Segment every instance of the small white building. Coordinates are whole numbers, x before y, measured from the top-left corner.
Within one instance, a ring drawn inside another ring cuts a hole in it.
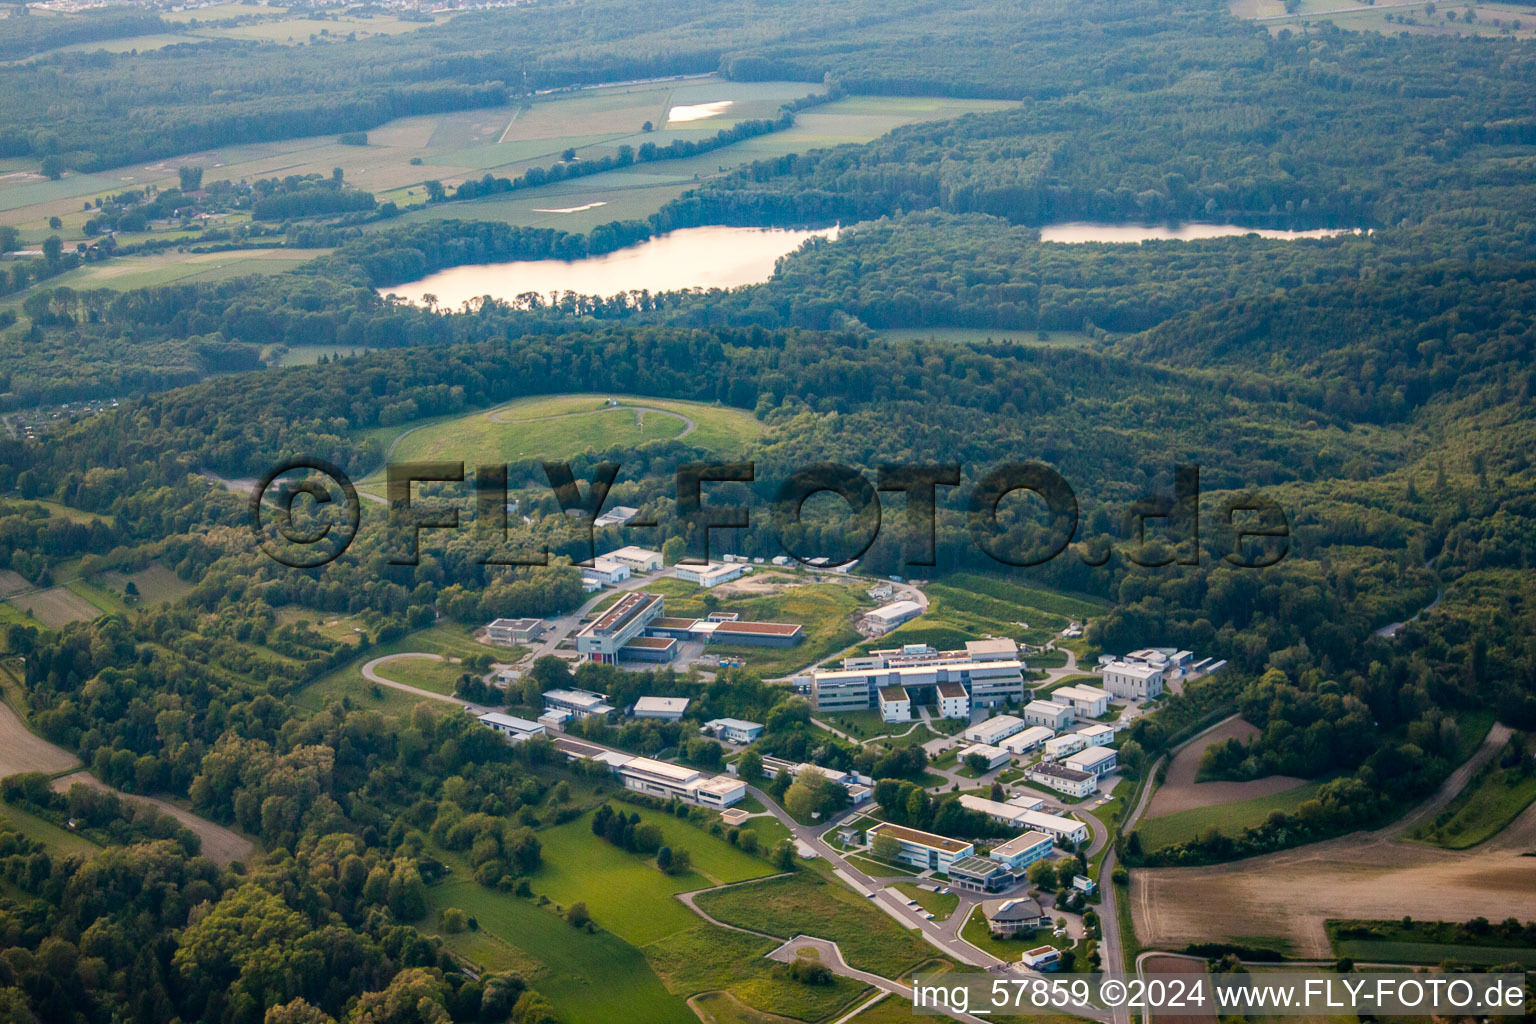
[[[602,557],[594,559],[592,565],[581,567],[581,572],[584,579],[595,581],[604,585],[614,585],[630,578],[631,570],[629,565],[610,558]]]
[[[1112,748],[1104,746],[1089,746],[1062,759],[1060,763],[1064,766],[1088,773],[1100,779],[1117,768],[1117,752]]]
[[[1106,690],[1113,696],[1124,699],[1154,699],[1162,694],[1165,677],[1163,668],[1139,662],[1116,661],[1104,666],[1103,675]]]
[[[494,644],[512,645],[531,642],[536,636],[542,624],[541,619],[531,618],[497,618],[486,626],[487,641]]]
[[[999,715],[965,729],[964,738],[974,743],[997,745],[1003,740],[1024,730],[1028,723],[1017,717],[1010,715]]]
[[[547,710],[559,710],[569,712],[573,717],[584,718],[595,715],[605,715],[614,710],[604,694],[577,689],[554,689],[544,692],[543,696]]]
[[[1054,840],[1050,835],[1034,830],[1030,830],[991,850],[988,856],[1006,865],[1017,874],[1030,864],[1050,856],[1054,847]]]
[[[999,747],[977,743],[958,751],[958,762],[963,765],[967,763],[967,759],[972,756],[980,756],[986,760],[988,771],[1008,763],[1010,756],[1007,751]]]
[[[1022,756],[1038,747],[1056,734],[1052,729],[1044,726],[1032,726],[1015,735],[1002,741],[1001,746],[1011,754],[1017,756]]]
[[[732,718],[723,718],[709,721],[703,727],[705,731],[713,732],[719,737],[736,744],[750,744],[762,735],[764,728],[763,724]]]
[[[1026,778],[1041,785],[1073,797],[1085,797],[1097,791],[1098,787],[1098,777],[1091,773],[1049,762],[1042,762],[1025,769]]]
[[[594,521],[594,526],[600,528],[611,526],[622,526],[627,524],[637,517],[640,511],[634,507],[620,506],[614,507],[600,515]]]
[[[911,720],[911,704],[910,697],[904,687],[892,685],[879,688],[879,709],[883,721],[893,723],[906,722]]]
[[[1024,721],[1029,725],[1046,727],[1059,732],[1074,722],[1076,713],[1071,705],[1044,700],[1034,700],[1026,705],[1023,712]]]
[[[545,735],[546,731],[542,724],[499,712],[491,712],[478,717],[479,723],[502,734],[509,743],[520,743],[534,736]]]
[[[1089,746],[1086,738],[1080,733],[1064,733],[1044,742],[1044,759],[1052,761],[1058,760]]]
[[[678,579],[696,584],[703,588],[708,589],[740,577],[748,569],[745,565],[737,563],[711,562],[706,565],[694,565],[678,564],[675,568],[675,574]]]
[[[690,702],[689,698],[677,697],[661,697],[645,696],[637,699],[633,709],[633,715],[637,718],[651,718],[669,721],[680,721]]]
[[[1052,702],[1071,705],[1078,717],[1087,718],[1096,718],[1108,712],[1109,693],[1096,687],[1079,685],[1071,685],[1057,688],[1049,695]]]
[[[1087,746],[1109,746],[1117,734],[1117,730],[1112,725],[1104,724],[1092,724],[1077,731],[1087,742]]]
[[[663,564],[661,552],[630,545],[607,553],[601,557],[628,565],[633,572],[642,573],[650,573],[659,570]]]

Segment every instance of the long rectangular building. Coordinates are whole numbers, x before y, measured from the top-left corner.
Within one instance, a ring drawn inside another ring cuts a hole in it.
[[[971,706],[995,706],[1011,700],[1021,702],[1025,693],[1022,661],[962,662],[942,664],[812,672],[812,690],[818,711],[832,712],[876,708],[880,688],[894,686],[906,689],[915,703],[939,705],[942,699],[939,689],[943,684],[954,683],[964,690]]]
[[[587,660],[613,665],[619,660],[620,652],[629,642],[642,635],[651,622],[664,614],[664,603],[661,595],[642,592],[632,592],[624,595],[597,617],[583,627],[576,635],[576,645],[579,654]]]
[[[603,763],[632,791],[660,799],[676,799],[716,809],[723,809],[740,802],[746,795],[746,783],[729,775],[710,776],[696,769],[650,758],[632,755],[562,736],[555,741],[556,748],[570,760],[588,760]]]
[[[897,859],[923,870],[948,871],[951,865],[973,855],[974,844],[887,822],[881,822],[866,831],[871,838],[886,836],[895,840],[899,845]]]

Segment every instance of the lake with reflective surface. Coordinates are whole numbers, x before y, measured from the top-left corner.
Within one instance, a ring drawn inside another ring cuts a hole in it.
[[[1156,240],[1179,240],[1183,241],[1253,234],[1270,239],[1324,238],[1349,233],[1356,229],[1322,229],[1295,231],[1250,228],[1231,224],[1209,224],[1187,223],[1172,227],[1165,225],[1134,225],[1081,222],[1068,222],[1041,227],[1041,240],[1045,242],[1072,243],[1097,242],[1123,243]]]
[[[425,294],[434,295],[441,306],[456,310],[464,301],[488,295],[508,302],[523,293],[573,292],[584,295],[610,296],[638,290],[657,292],[699,288],[731,288],[768,281],[779,258],[795,250],[810,237],[837,238],[838,229],[794,230],[710,226],[676,230],[631,247],[576,261],[547,260],[459,266],[435,273],[417,281],[379,289],[380,294],[395,294],[419,304]]]

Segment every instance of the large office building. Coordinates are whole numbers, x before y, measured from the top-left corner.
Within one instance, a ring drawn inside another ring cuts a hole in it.
[[[863,654],[844,657],[842,667],[849,670],[890,668],[962,662],[1019,661],[1018,644],[1010,639],[992,640],[967,641],[964,648],[940,651],[926,643],[908,644],[898,648],[878,649]]]
[[[1059,704],[1068,704],[1073,708],[1077,716],[1083,718],[1096,718],[1105,714],[1108,710],[1109,694],[1105,691],[1096,687],[1081,685],[1070,685],[1058,688],[1050,693],[1050,700]]]
[[[640,592],[626,593],[601,614],[583,627],[576,635],[577,652],[585,659],[607,664],[615,664],[619,659],[621,649],[632,640],[642,635],[651,622],[664,614],[664,604],[661,595]]]
[[[1031,781],[1074,797],[1085,797],[1097,791],[1098,787],[1098,777],[1094,774],[1051,762],[1042,762],[1025,769],[1025,777]]]
[[[1105,688],[1112,696],[1124,699],[1154,699],[1162,694],[1165,678],[1164,668],[1140,662],[1114,661],[1104,666],[1103,675]]]
[[[1025,693],[1022,661],[963,662],[848,670],[818,671],[812,673],[812,688],[817,710],[831,712],[876,708],[881,687],[900,687],[906,690],[915,704],[939,706],[941,702],[940,685],[952,683],[966,691],[971,706],[994,706],[1010,701],[1021,701]]]
[[[1011,869],[1006,865],[989,857],[972,855],[952,863],[948,870],[951,889],[981,893],[997,893],[1010,887],[1016,882]]]
[[[644,757],[635,757],[618,766],[617,773],[629,790],[664,799],[675,798],[704,806],[723,809],[741,801],[746,795],[746,784],[727,775],[709,776],[696,769]]]
[[[922,870],[948,871],[953,864],[973,855],[974,844],[886,822],[880,822],[866,831],[871,840],[881,836],[888,836],[899,844],[897,859]]]

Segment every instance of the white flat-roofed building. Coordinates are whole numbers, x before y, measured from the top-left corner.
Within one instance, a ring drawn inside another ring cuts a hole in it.
[[[1087,825],[1075,819],[1038,810],[1026,811],[1021,823],[1023,827],[1043,832],[1050,835],[1060,844],[1067,846],[1087,842],[1089,833]]]
[[[1074,722],[1076,713],[1071,705],[1044,700],[1035,700],[1028,703],[1023,710],[1023,717],[1027,725],[1047,727],[1058,732]]]
[[[662,596],[641,591],[623,594],[594,619],[586,624],[575,636],[577,651],[584,659],[607,664],[616,664],[625,645],[643,634],[651,622],[664,615],[664,604]]]
[[[881,635],[922,614],[922,606],[913,600],[902,600],[874,609],[865,615],[863,621],[868,629],[877,635]]]
[[[1055,735],[1054,730],[1044,726],[1032,726],[1014,735],[1003,740],[1000,745],[1012,755],[1021,756],[1040,746]]]
[[[1006,865],[1016,873],[1028,867],[1028,865],[1051,855],[1054,847],[1054,840],[1052,836],[1036,830],[1030,830],[991,850],[988,856]]]
[[[708,776],[698,770],[646,757],[634,757],[616,768],[627,789],[662,799],[679,799],[711,807],[722,808],[730,806],[744,798],[746,790],[744,782],[727,776]]]
[[[1023,663],[1004,661],[981,663],[963,661],[955,662],[812,672],[812,688],[818,712],[876,708],[881,687],[896,686],[905,688],[917,704],[939,701],[938,688],[946,683],[957,683],[968,693],[971,706],[991,706],[1022,698],[1024,693]]]
[[[1161,695],[1165,677],[1163,667],[1129,661],[1115,661],[1105,666],[1103,671],[1104,687],[1112,696],[1124,699],[1152,699]]]
[[[763,724],[732,718],[721,718],[705,723],[704,729],[715,733],[720,737],[736,744],[750,744],[762,735],[764,728]]]
[[[630,545],[606,553],[603,558],[627,564],[633,572],[648,573],[658,571],[664,565],[661,552]]]
[[[679,721],[683,716],[690,702],[689,698],[677,697],[661,697],[645,696],[637,699],[633,711],[634,718],[652,718],[670,721]]]
[[[707,589],[740,577],[747,570],[744,565],[737,563],[710,562],[706,565],[689,565],[680,563],[675,566],[675,574],[678,579],[696,584]]]
[[[1071,685],[1058,688],[1050,693],[1051,702],[1069,704],[1080,718],[1096,718],[1108,712],[1109,696],[1107,692],[1096,687],[1080,685]]]
[[[494,644],[512,645],[531,642],[536,636],[542,625],[542,620],[534,618],[497,618],[489,623],[486,627],[487,640]]]
[[[967,794],[959,797],[959,802],[963,808],[983,814],[1000,823],[1019,828],[1029,828],[1027,817],[1033,809],[996,801]]]
[[[1102,724],[1093,724],[1081,729],[1076,732],[1087,741],[1088,746],[1108,746],[1117,734],[1116,730],[1112,725]]]
[[[1018,793],[1006,800],[1005,804],[1026,810],[1037,811],[1043,808],[1045,800],[1027,793]]]
[[[561,710],[548,710],[538,718],[538,723],[548,729],[562,729],[571,716],[569,712]]]
[[[999,745],[1001,741],[1024,730],[1028,725],[1021,719],[1011,715],[999,715],[992,718],[973,725],[965,730],[964,738],[974,743],[983,743],[989,745]]]
[[[1088,746],[1088,740],[1079,733],[1064,733],[1044,742],[1044,760],[1055,761],[1081,750]]]
[[[1000,747],[985,744],[977,743],[960,750],[957,756],[960,763],[965,764],[968,758],[974,755],[983,758],[986,762],[989,771],[1008,763],[1010,756],[1008,752]]]
[[[533,736],[546,735],[545,726],[540,723],[498,712],[492,712],[477,717],[480,723],[504,735],[509,743],[519,743]]]
[[[939,716],[945,719],[969,719],[971,704],[970,695],[963,685],[957,682],[944,682],[937,685],[938,708]]]
[[[633,507],[621,506],[615,506],[598,516],[594,521],[593,526],[600,528],[610,526],[619,526],[626,525],[638,516],[639,510]]]
[[[879,689],[879,709],[883,722],[909,722],[911,718],[911,701],[907,692],[902,686],[884,686]]]
[[[1017,642],[1011,639],[987,639],[965,642],[965,652],[969,660],[980,662],[1020,660]]]
[[[604,715],[614,710],[604,694],[576,689],[552,689],[543,693],[546,710],[558,710],[568,712],[575,717],[584,718],[595,715]]]
[[[900,847],[897,859],[923,870],[947,871],[953,863],[974,854],[974,844],[882,821],[866,830],[871,842],[878,836],[888,836],[896,840]]]
[[[584,578],[608,585],[614,585],[630,578],[631,570],[629,565],[606,557],[594,558],[592,565],[581,567],[581,573]]]
[[[1115,770],[1117,766],[1117,752],[1112,748],[1104,746],[1089,746],[1062,759],[1061,765],[1091,774],[1100,778]]]
[[[1085,797],[1097,791],[1098,787],[1098,777],[1091,773],[1082,771],[1052,762],[1043,762],[1024,769],[1026,778],[1043,786],[1074,797]]]

